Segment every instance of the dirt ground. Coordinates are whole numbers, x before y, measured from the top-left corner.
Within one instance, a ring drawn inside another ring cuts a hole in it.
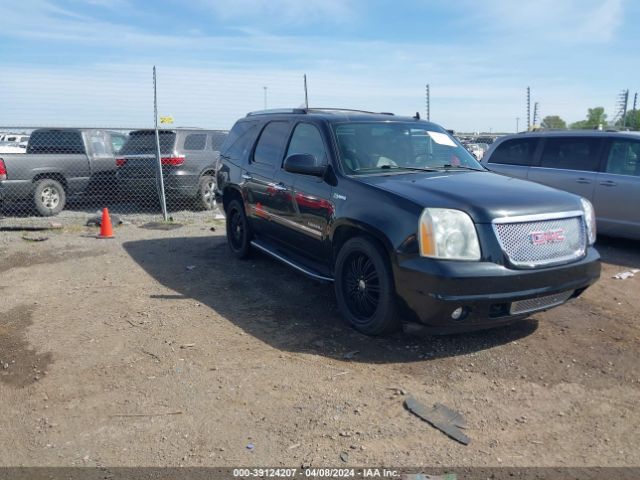
[[[95,240],[92,228],[68,226],[60,230],[27,234],[49,238],[41,242],[25,241],[23,232],[0,232],[0,465],[93,466],[363,466],[640,466],[640,328],[640,274],[625,280],[612,279],[615,273],[640,267],[640,244],[605,238],[599,246],[604,261],[602,279],[580,299],[515,325],[478,333],[441,337],[409,333],[374,339],[360,335],[341,323],[331,286],[319,285],[261,254],[243,263],[228,256],[222,224],[196,222],[171,231],[148,230],[132,224],[117,228],[115,240]],[[429,406],[439,402],[460,411],[467,418],[470,445],[462,446],[408,412],[402,404],[408,394]]]

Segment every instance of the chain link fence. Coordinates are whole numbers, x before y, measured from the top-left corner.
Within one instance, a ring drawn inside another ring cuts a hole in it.
[[[190,128],[162,128],[157,132],[153,129],[59,128],[12,127],[0,127],[3,140],[0,144],[0,214],[4,217],[54,216],[73,217],[73,212],[84,214],[106,207],[111,211],[122,215],[157,216],[162,214],[162,204],[166,203],[167,213],[185,216],[199,212],[211,212],[218,215],[217,201],[216,174],[219,164],[219,149],[226,136],[227,131]]]

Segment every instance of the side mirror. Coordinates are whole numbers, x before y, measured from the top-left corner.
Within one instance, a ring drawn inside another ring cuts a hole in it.
[[[284,169],[289,172],[294,173],[309,175],[320,177],[324,177],[328,166],[325,164],[320,166],[316,165],[316,159],[314,155],[308,154],[292,154],[284,160]]]

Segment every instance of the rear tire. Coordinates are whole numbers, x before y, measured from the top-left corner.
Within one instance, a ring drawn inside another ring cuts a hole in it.
[[[239,200],[234,199],[229,204],[226,215],[226,233],[228,246],[235,257],[241,259],[248,257],[250,253],[250,244],[252,235],[248,221],[243,206]]]
[[[398,317],[395,295],[395,288],[390,265],[385,250],[376,242],[364,237],[354,237],[346,242],[339,251],[335,266],[335,289],[338,306],[345,320],[355,329],[367,335],[374,336],[388,334],[400,329],[401,323]]]
[[[217,188],[215,178],[210,175],[204,175],[199,179],[198,192],[195,201],[196,210],[213,210],[216,206],[216,190]]]
[[[60,182],[49,178],[45,178],[36,182],[33,197],[34,205],[37,212],[42,216],[52,216],[56,215],[62,211],[66,204],[66,194],[64,188]]]

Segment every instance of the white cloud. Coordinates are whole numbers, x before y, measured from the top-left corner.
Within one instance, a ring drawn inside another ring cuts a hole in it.
[[[335,24],[343,24],[353,18],[355,12],[353,0],[236,0],[225,2],[214,0],[199,0],[199,3],[213,10],[220,19],[237,20],[248,23],[253,23],[256,19],[267,20],[270,24],[281,25],[312,25],[319,22]]]
[[[483,30],[497,33],[517,39],[518,43],[528,45],[533,48],[542,43],[560,43],[572,45],[606,43],[614,38],[623,21],[623,0],[544,0],[515,2],[511,0],[488,0],[479,4],[475,1],[464,3],[470,12],[476,12],[472,16],[483,25]]]

